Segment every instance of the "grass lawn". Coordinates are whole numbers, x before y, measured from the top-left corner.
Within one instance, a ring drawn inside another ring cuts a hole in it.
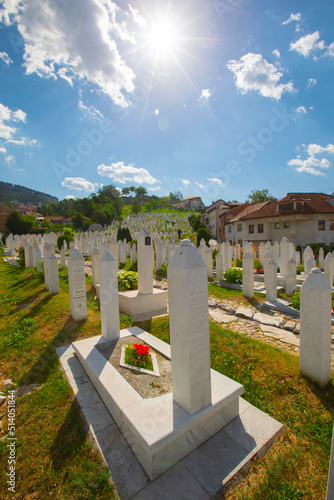
[[[75,323],[70,316],[67,271],[60,271],[60,294],[50,297],[45,289],[44,284],[32,270],[9,266],[0,259],[0,365],[1,379],[10,378],[18,385],[39,384],[38,388],[16,401],[16,472],[17,498],[92,499],[115,499],[113,487],[108,480],[108,474],[89,442],[70,388],[59,368],[55,348],[76,340],[100,334],[100,315],[90,277],[86,277],[88,304],[88,321]],[[245,480],[227,494],[226,498],[242,500],[324,499],[325,495],[333,424],[334,402],[333,378],[327,387],[321,388],[299,374],[297,357],[265,344],[222,328],[210,322],[212,367],[244,385],[245,389],[244,398],[285,425],[287,429],[264,459],[254,464]],[[8,451],[5,441],[0,441],[0,477],[1,497],[5,499],[15,497],[6,487]],[[137,325],[169,343],[168,316]],[[209,284],[210,294],[229,299],[231,292]],[[122,316],[121,327],[131,326],[131,319]],[[235,299],[243,304],[239,294],[234,294]],[[7,409],[1,406],[0,415]]]

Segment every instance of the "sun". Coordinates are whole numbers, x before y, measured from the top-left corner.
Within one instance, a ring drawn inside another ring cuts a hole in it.
[[[179,37],[176,29],[171,22],[167,21],[159,21],[151,25],[148,30],[147,37],[147,43],[151,50],[158,54],[165,54],[170,53],[176,50],[178,46]]]

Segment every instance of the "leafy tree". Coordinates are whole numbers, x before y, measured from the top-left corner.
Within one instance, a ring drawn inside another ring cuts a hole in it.
[[[127,242],[133,241],[132,240],[132,239],[129,228],[127,227],[125,228],[119,227],[117,234],[117,241],[123,241],[125,238]]]
[[[169,197],[171,203],[177,203],[181,200],[183,199],[183,195],[180,191],[176,191],[174,192],[170,192]]]
[[[84,218],[82,214],[81,213],[77,213],[76,215],[72,217],[72,222],[75,228],[80,230],[83,228]]]
[[[120,194],[116,187],[112,185],[108,185],[100,188],[98,191],[97,197],[99,202],[100,203],[104,204],[109,203],[112,201],[114,201],[120,197]]]
[[[131,213],[137,214],[140,213],[141,209],[141,207],[137,199],[134,199],[133,202],[132,206]]]
[[[198,215],[193,214],[188,217],[188,220],[194,232],[197,232],[201,223],[201,221]]]
[[[128,196],[130,193],[130,189],[129,187],[125,187],[122,189],[122,193],[124,196]]]
[[[209,246],[209,244],[208,243],[211,238],[211,234],[209,230],[205,227],[200,227],[197,233],[196,239],[197,247],[200,245],[200,242],[203,237],[206,242],[207,246]]]
[[[136,190],[135,186],[130,186],[129,189],[131,193],[135,193],[136,191]]]
[[[248,196],[248,200],[247,198],[246,203],[254,204],[261,203],[267,201],[276,201],[277,199],[270,194],[268,189],[263,189],[261,190],[253,190]]]
[[[135,189],[136,197],[142,197],[146,195],[147,193],[147,189],[142,186],[139,186],[139,187]]]
[[[18,211],[14,210],[8,217],[6,222],[6,226],[12,234],[26,234],[30,232],[34,226],[35,222],[34,217],[22,216]]]
[[[150,202],[147,202],[145,205],[145,211],[151,212],[152,210],[152,206]]]

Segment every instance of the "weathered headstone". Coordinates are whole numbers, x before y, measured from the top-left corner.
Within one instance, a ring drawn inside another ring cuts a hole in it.
[[[136,243],[133,243],[130,250],[130,261],[133,262],[137,259],[137,247]]]
[[[306,278],[301,288],[300,309],[300,369],[305,375],[318,382],[322,385],[326,385],[330,381],[331,361],[331,309],[332,289],[324,275],[318,268],[313,268]]]
[[[222,251],[220,250],[218,254],[216,256],[216,280],[220,281],[223,279],[224,273],[224,260]]]
[[[315,260],[313,254],[304,262],[304,268],[305,276],[307,276],[315,266]]]
[[[87,305],[86,286],[85,275],[84,260],[80,252],[76,247],[70,253],[68,261],[68,277],[69,283],[70,305],[72,318],[76,321],[87,319]]]
[[[176,250],[168,267],[170,334],[172,373],[172,387],[173,399],[190,414],[193,414],[211,403],[210,345],[209,331],[208,308],[207,268],[196,248],[187,240],[183,240]]]
[[[324,249],[321,247],[319,250],[319,267],[320,269],[324,269]]]
[[[120,334],[119,307],[118,288],[118,279],[117,275],[118,263],[108,249],[103,255],[99,261],[100,275],[100,298],[101,324],[102,336],[107,339],[118,338]]]
[[[100,280],[99,265],[100,258],[100,254],[99,249],[95,247],[92,253],[92,258],[91,256],[92,262],[92,278],[93,286],[95,287],[99,284]]]
[[[247,298],[254,298],[254,260],[253,256],[250,252],[246,252],[243,258],[243,283],[242,288],[243,292],[243,296]]]
[[[326,256],[325,260],[324,261],[324,274],[326,277],[330,286],[332,286],[333,278],[333,259],[331,253],[329,252]]]
[[[296,261],[292,258],[290,258],[287,264],[286,281],[286,295],[291,297],[296,289],[296,267],[297,269]]]
[[[289,242],[287,238],[283,237],[280,243],[280,274],[285,276],[286,274],[286,269],[287,263],[289,259]]]
[[[59,279],[58,262],[57,258],[54,253],[51,253],[50,257],[49,258],[49,293],[50,295],[54,295],[59,293]]]
[[[49,290],[49,258],[52,252],[52,248],[51,244],[47,242],[44,246],[44,253],[43,251],[44,259],[44,280],[46,289]]]
[[[60,265],[62,270],[66,269],[66,259],[65,250],[63,247],[60,251]]]
[[[146,227],[143,227],[140,231],[138,237],[138,293],[143,294],[153,294],[153,281],[154,259],[153,242],[150,233]]]
[[[270,302],[273,302],[277,300],[277,266],[274,260],[270,259],[266,265],[265,270],[264,276],[265,280],[266,296],[266,300]]]

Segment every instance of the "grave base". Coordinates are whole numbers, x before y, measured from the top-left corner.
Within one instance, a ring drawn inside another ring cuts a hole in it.
[[[132,290],[118,293],[119,297],[119,306],[120,312],[131,316],[143,313],[150,313],[156,311],[160,311],[165,310],[167,313],[167,305],[168,291],[156,289],[153,289],[153,294],[142,294],[138,293],[138,290]]]
[[[243,386],[213,370],[211,372],[212,403],[191,416],[183,408],[173,401],[172,393],[149,399],[143,399],[94,346],[111,341],[100,336],[72,343],[73,347],[79,360],[107,408],[117,424],[150,479],[153,480],[163,473],[234,419],[239,416],[239,397],[243,392]],[[133,334],[170,359],[170,346],[136,326],[119,332],[122,338]]]

